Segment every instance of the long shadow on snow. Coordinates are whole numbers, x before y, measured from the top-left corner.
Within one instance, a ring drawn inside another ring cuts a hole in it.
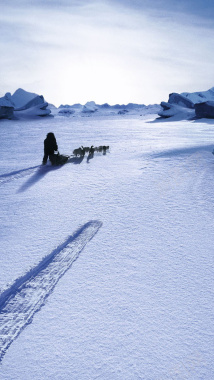
[[[189,155],[197,153],[201,153],[206,151],[208,152],[212,152],[213,150],[214,144],[210,145],[204,145],[186,148],[175,149],[167,150],[157,153],[152,154],[151,156],[155,158],[179,156],[180,155]]]
[[[51,294],[59,280],[77,259],[87,243],[92,239],[102,225],[101,221],[90,221],[81,227],[48,255],[40,261],[38,265],[31,269],[23,276],[14,281],[15,282],[0,295],[0,362],[5,353],[13,341],[27,325],[32,322],[34,314],[39,311],[44,304],[48,296]]]
[[[19,193],[25,191],[39,181],[46,175],[50,172],[54,170],[57,170],[61,168],[63,166],[47,166],[43,165],[38,168],[38,169],[20,188],[17,192]]]
[[[8,182],[13,181],[11,180],[16,179],[24,177],[35,171],[35,169],[36,169],[40,167],[40,165],[38,165],[36,166],[23,169],[0,175],[0,185],[5,183]]]
[[[45,175],[54,170],[57,170],[63,167],[64,165],[55,166],[43,165],[41,167],[40,165],[38,169],[33,175],[33,176],[28,179],[20,188],[17,192],[19,193],[25,191],[32,186],[37,182],[41,180]],[[82,162],[84,157],[73,157],[68,160],[66,164],[68,163],[79,164]]]
[[[27,183],[22,186],[19,191],[20,192],[25,190],[36,182],[49,172],[49,171],[58,169],[62,166],[48,166],[35,165],[37,166],[30,167],[23,169],[15,171],[14,171],[0,175],[0,186],[4,184],[5,183],[13,181],[14,179],[18,179],[23,178],[31,174],[31,172],[35,174],[27,181]],[[83,157],[74,157],[69,159],[67,163],[79,164],[83,161]],[[35,171],[37,169],[39,170],[35,173]]]

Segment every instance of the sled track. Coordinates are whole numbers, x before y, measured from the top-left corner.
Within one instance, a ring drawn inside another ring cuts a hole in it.
[[[19,278],[7,289],[0,295],[0,362],[6,351],[15,338],[19,335],[26,325],[32,322],[33,316],[45,304],[45,300],[53,290],[59,280],[71,266],[73,262],[77,259],[85,246],[94,236],[102,225],[101,221],[90,221],[80,228],[62,244],[58,247],[49,255],[44,258],[37,266],[33,268],[23,276]]]
[[[5,183],[10,182],[16,179],[23,178],[35,172],[36,170],[37,169],[41,167],[41,165],[37,165],[37,166],[32,167],[16,171],[15,171],[1,175],[0,176],[0,186],[4,184]]]

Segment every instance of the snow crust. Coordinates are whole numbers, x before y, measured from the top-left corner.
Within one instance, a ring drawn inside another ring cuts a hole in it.
[[[211,380],[214,375],[213,356],[214,352],[213,337],[213,248],[214,242],[213,203],[213,154],[214,129],[211,120],[152,123],[156,116],[125,115],[97,117],[97,113],[90,117],[66,118],[60,117],[23,121],[2,120],[0,130],[1,151],[0,174],[1,237],[0,242],[0,279],[1,295],[10,292],[16,279],[29,275],[40,263],[60,246],[64,246],[69,236],[92,220],[102,221],[102,227],[60,279],[39,310],[14,341],[12,330],[7,335],[13,339],[0,364],[0,378],[4,380],[38,380],[127,379],[178,379]],[[55,132],[60,152],[68,155],[78,146],[109,145],[111,149],[104,155],[95,151],[93,159],[73,160],[62,167],[40,166],[43,154],[43,140],[49,131]],[[28,298],[35,305],[57,274],[53,267],[41,285],[35,276],[36,286],[32,285],[30,298],[21,293],[18,313],[22,322],[25,317]],[[15,304],[11,301],[6,310],[0,309],[11,322]]]

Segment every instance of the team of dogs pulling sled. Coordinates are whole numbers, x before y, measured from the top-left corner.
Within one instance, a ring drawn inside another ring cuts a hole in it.
[[[90,147],[85,147],[81,146],[80,148],[74,149],[73,154],[75,156],[84,157],[85,155],[86,152],[87,154],[93,156],[94,154],[94,152],[103,152],[103,154],[106,154],[106,152],[109,148],[109,146],[104,146],[94,147],[93,145]]]
[[[74,158],[84,158],[86,153],[88,153],[87,159],[93,158],[95,152],[103,153],[103,155],[105,155],[107,151],[108,149],[109,151],[109,146],[104,146],[94,147],[93,145],[90,147],[84,147],[82,146],[78,148],[73,150],[73,155],[69,156],[58,154],[60,153],[52,155],[52,157],[49,157],[52,164],[53,165],[62,165],[66,163],[67,161],[73,157]]]

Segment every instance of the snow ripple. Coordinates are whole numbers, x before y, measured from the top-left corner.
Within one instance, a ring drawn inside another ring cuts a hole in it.
[[[92,239],[102,225],[101,221],[90,221],[80,228],[62,244],[58,247],[49,255],[44,258],[37,266],[33,268],[23,276],[19,278],[6,290],[0,296],[0,362],[6,351],[14,340],[24,328],[28,324],[32,322],[33,316],[44,304],[47,297],[53,290],[58,281],[71,266],[74,261],[78,258],[80,253],[88,242]]]

